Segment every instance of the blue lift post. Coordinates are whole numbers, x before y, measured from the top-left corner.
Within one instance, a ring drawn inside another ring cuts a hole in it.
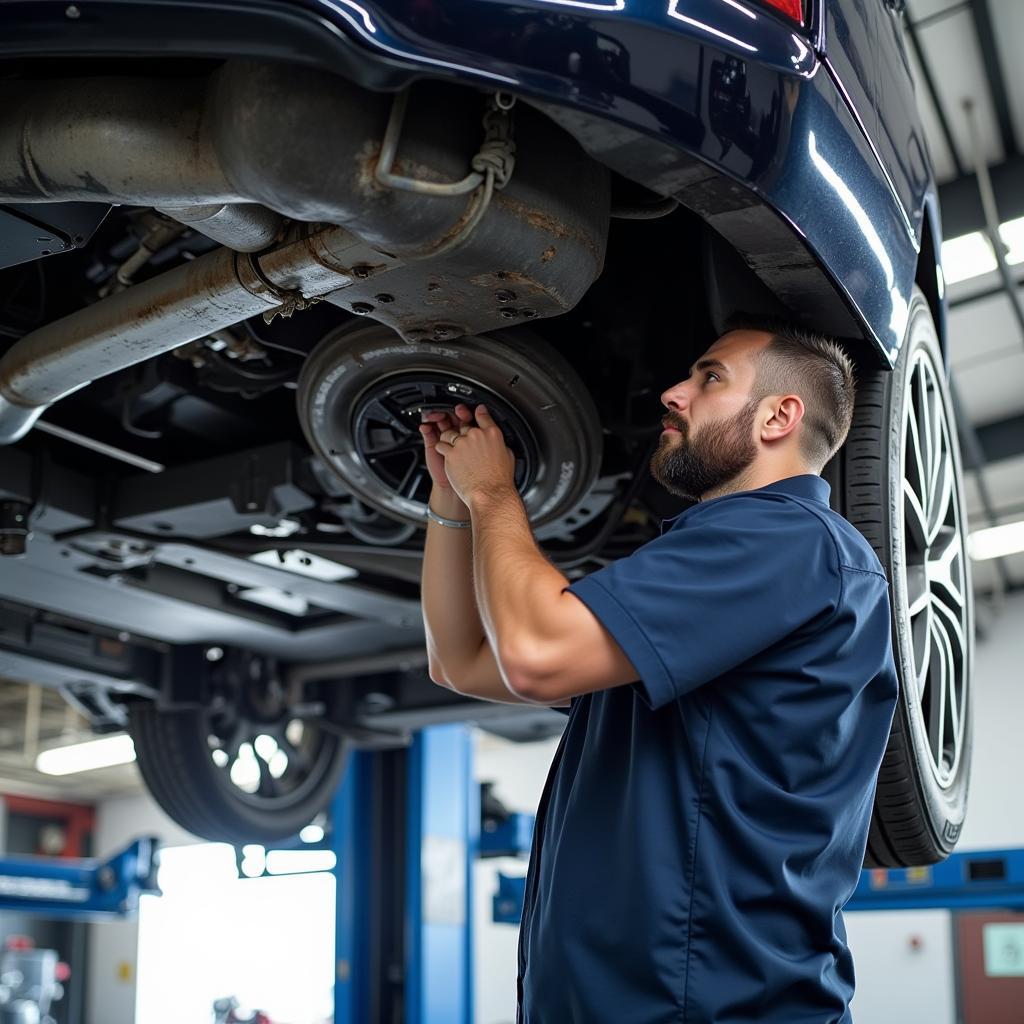
[[[472,954],[472,868],[479,836],[479,790],[472,778],[471,734],[467,727],[457,724],[432,727],[418,734],[408,748],[388,751],[354,751],[331,808],[331,843],[337,858],[335,1024],[364,1024],[369,1020],[400,1019],[406,1024],[471,1024],[473,1015]],[[392,1016],[399,1006],[401,1018]]]
[[[106,861],[90,859],[61,860],[38,857],[0,858],[0,910],[16,910],[57,919],[76,919],[99,920],[124,917],[136,912],[141,894],[159,894],[156,878],[156,855],[158,840],[149,837],[139,839]]]

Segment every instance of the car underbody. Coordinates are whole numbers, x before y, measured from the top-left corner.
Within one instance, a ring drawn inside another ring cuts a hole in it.
[[[465,718],[519,740],[559,732],[563,719],[550,710],[468,700],[429,681],[419,594],[429,485],[418,426],[425,411],[486,402],[515,457],[515,479],[539,547],[572,580],[635,550],[684,506],[646,472],[661,428],[661,391],[681,378],[734,312],[787,315],[843,338],[865,380],[885,378],[896,359],[805,239],[760,193],[675,144],[576,107],[465,82],[372,76],[236,55],[8,60],[0,89],[0,675],[58,688],[101,731],[130,729],[147,785],[173,818],[204,837],[233,841],[295,834],[322,806],[339,779],[348,747],[401,745],[422,725]],[[711,123],[723,152],[756,166],[761,140],[749,135],[752,93],[763,132],[782,131],[781,74],[728,57],[710,63]],[[858,494],[854,449],[827,467],[840,511]],[[917,314],[930,324],[935,268],[924,266]],[[864,508],[885,505],[889,476],[874,474]],[[955,493],[934,515],[961,537]],[[886,421],[889,389],[858,430]],[[850,116],[809,92],[816,116]],[[881,838],[873,846],[877,863],[900,860]],[[919,327],[928,360],[942,362],[937,342]]]

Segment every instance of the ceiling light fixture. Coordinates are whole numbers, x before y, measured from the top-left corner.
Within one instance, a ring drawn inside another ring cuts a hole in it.
[[[135,748],[131,737],[126,734],[120,734],[42,751],[36,758],[36,770],[49,775],[60,776],[129,763],[135,760]]]
[[[949,285],[997,270],[996,260],[987,236],[980,230],[946,240],[942,244],[941,256],[944,281]],[[1000,225],[999,233],[1008,250],[1005,257],[1008,266],[1024,262],[1024,217],[1005,222]]]
[[[967,541],[968,552],[973,561],[986,560],[1024,552],[1024,520],[971,532]]]

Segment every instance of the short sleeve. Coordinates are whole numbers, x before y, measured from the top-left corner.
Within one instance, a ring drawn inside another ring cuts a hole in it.
[[[837,549],[826,525],[811,511],[788,499],[768,495],[730,498],[691,512],[662,536],[566,588],[587,605],[622,648],[641,676],[637,689],[643,700],[655,709],[720,676],[787,637],[791,633],[818,618],[825,622],[839,607],[840,583]]]

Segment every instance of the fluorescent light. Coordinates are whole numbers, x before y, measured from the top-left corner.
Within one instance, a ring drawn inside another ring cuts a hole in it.
[[[942,245],[943,275],[947,285],[985,274],[997,269],[997,262],[986,234],[980,230],[944,241]],[[1002,223],[999,228],[999,234],[1007,248],[1006,261],[1009,265],[1024,263],[1024,216]]]
[[[943,275],[947,284],[952,284],[993,271],[997,268],[996,258],[986,236],[978,231],[942,242],[942,259]]]
[[[1024,521],[1020,521],[975,531],[970,534],[967,541],[968,551],[972,560],[979,561],[1000,557],[1024,551]]]
[[[295,850],[275,849],[267,852],[266,863],[266,870],[268,874],[279,875],[332,870],[336,865],[336,855],[330,850]]]
[[[36,758],[36,769],[45,774],[59,776],[128,763],[135,761],[135,749],[131,737],[126,734],[119,734],[81,743],[51,749],[41,752]]]
[[[1005,254],[1007,263],[1012,265],[1024,262],[1024,216],[1004,223],[1000,226],[1000,234],[1009,251]]]

